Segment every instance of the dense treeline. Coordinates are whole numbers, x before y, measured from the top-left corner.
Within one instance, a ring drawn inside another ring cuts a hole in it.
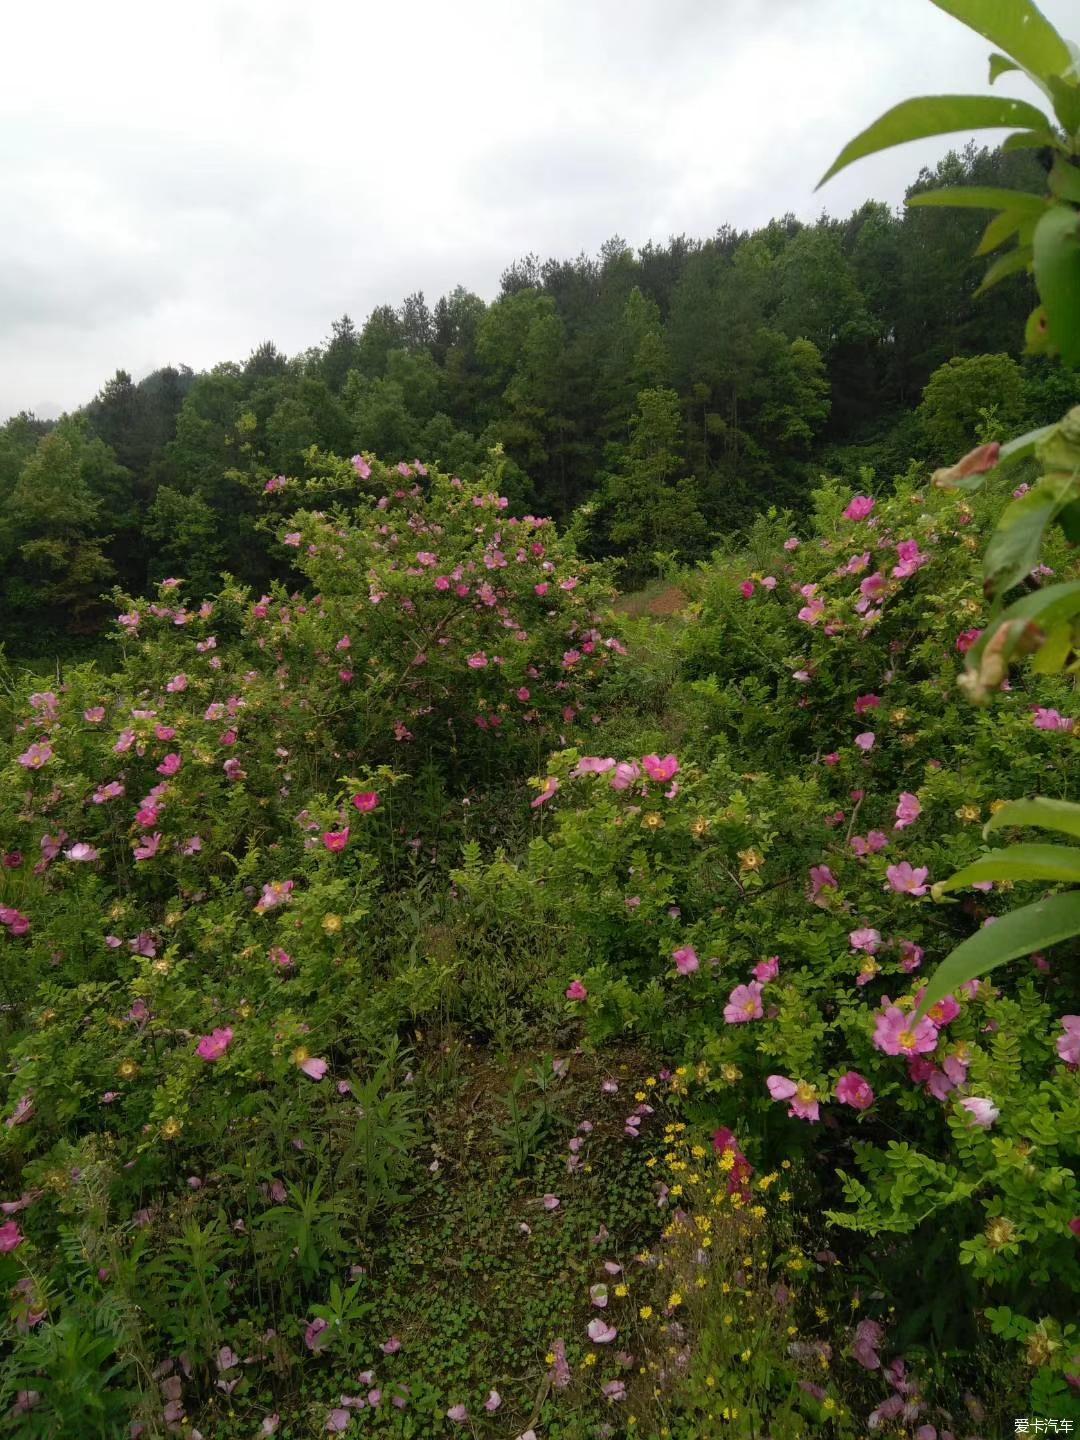
[[[693,557],[769,503],[801,508],[811,477],[824,467],[851,474],[865,464],[889,476],[914,457],[944,458],[988,426],[1055,417],[1070,398],[1070,377],[1010,357],[1033,301],[1029,283],[1020,279],[973,301],[984,263],[971,257],[983,221],[977,212],[918,209],[897,213],[869,201],[847,218],[802,224],[789,215],[749,234],[723,226],[707,241],[680,236],[635,252],[618,237],[594,259],[518,261],[503,274],[500,296],[490,305],[460,286],[430,308],[421,292],[374,310],[360,329],[344,314],[324,344],[290,359],[267,341],[243,363],[226,362],[203,374],[169,366],[136,383],[120,370],[82,410],[53,424],[22,413],[0,428],[0,639],[22,651],[53,635],[94,633],[104,613],[100,597],[115,582],[137,593],[166,575],[183,575],[193,595],[214,587],[222,571],[261,586],[280,568],[258,528],[259,498],[268,477],[325,473],[327,456],[372,451],[389,459],[422,457],[470,478],[494,445],[506,453],[503,485],[515,505],[566,520],[578,510],[577,537],[591,554],[625,556],[628,580],[640,579],[667,553]],[[1039,156],[971,148],[920,174],[912,190],[963,182],[1039,188]]]

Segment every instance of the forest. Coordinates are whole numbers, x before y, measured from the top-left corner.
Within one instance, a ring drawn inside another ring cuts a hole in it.
[[[596,260],[517,260],[491,304],[459,288],[430,309],[419,292],[291,359],[266,342],[244,362],[116,375],[80,410],[53,422],[17,415],[0,430],[0,1429],[15,1440],[380,1440],[987,1440],[1080,1427],[1080,567],[1080,54],[1028,0],[933,0],[994,46],[989,73],[1033,81],[1040,105],[980,93],[901,101],[850,141],[824,176],[912,138],[1011,129],[996,149],[968,144],[916,178],[902,207],[631,248],[613,239]]]
[[[865,466],[887,478],[916,460],[935,464],[975,441],[1051,420],[1080,396],[1072,375],[1021,353],[1033,287],[1022,279],[975,299],[983,265],[973,254],[982,221],[972,212],[908,208],[898,214],[870,201],[847,218],[802,225],[788,215],[749,235],[724,226],[705,241],[678,237],[634,252],[616,237],[594,259],[518,261],[508,267],[492,305],[459,288],[430,307],[420,292],[373,311],[359,331],[345,314],[324,344],[289,359],[267,341],[242,362],[227,362],[197,376],[183,366],[158,370],[137,383],[120,371],[81,410],[52,424],[19,414],[0,429],[0,640],[11,654],[46,655],[101,633],[109,610],[100,598],[115,586],[138,592],[176,573],[200,594],[214,589],[223,573],[262,589],[282,573],[280,556],[264,524],[263,487],[280,475],[310,479],[353,452],[430,463],[472,480],[501,446],[503,488],[513,505],[571,526],[586,557],[620,559],[620,585],[633,589],[674,563],[702,559],[772,505],[805,514],[812,485],[823,472],[856,479]],[[908,193],[957,184],[1022,188],[1044,180],[1045,153],[970,146],[920,174]]]

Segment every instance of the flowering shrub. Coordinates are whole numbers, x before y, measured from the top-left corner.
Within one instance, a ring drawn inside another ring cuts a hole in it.
[[[823,483],[806,537],[774,517],[755,528],[751,552],[687,576],[688,619],[623,642],[598,607],[605,589],[546,523],[509,520],[493,489],[356,459],[347,478],[297,496],[288,480],[266,498],[306,588],[256,597],[233,585],[198,604],[171,578],[149,603],[122,597],[120,669],[74,668],[53,685],[19,680],[5,697],[0,821],[0,913],[7,1067],[0,1105],[0,1278],[11,1304],[0,1392],[16,1434],[91,1433],[95,1421],[236,1437],[290,1423],[338,1434],[370,1422],[437,1437],[458,1424],[494,1436],[554,1421],[598,1436],[653,1423],[687,1439],[707,1424],[852,1434],[893,1421],[950,1435],[947,1353],[989,1358],[1015,1403],[1053,1396],[1062,1415],[1078,1372],[1067,1297],[1079,1278],[1080,993],[1053,950],[998,983],[968,982],[915,1018],[926,973],[953,944],[1010,909],[1012,884],[978,881],[957,900],[942,882],[982,854],[981,826],[1010,794],[1067,795],[1077,746],[1072,682],[1020,670],[992,713],[969,706],[955,689],[956,660],[986,619],[976,557],[1003,497],[925,490],[912,472],[888,499]],[[414,1295],[417,1245],[440,1282],[419,1333],[397,1333]],[[799,1209],[770,1211],[761,1183],[789,1167],[806,1177]],[[539,1292],[527,1295],[517,1348],[518,1250],[534,1236]],[[626,1043],[659,1059],[639,1091],[617,1067]],[[543,1046],[508,1077],[495,1057]],[[572,1068],[592,1075],[589,1106],[578,1102]],[[467,1262],[485,1302],[459,1295]],[[488,1304],[499,1308],[489,1335],[472,1345]]]
[[[834,1225],[859,1235],[912,1236],[961,1294],[970,1274],[981,1291],[1053,1323],[1079,1279],[1077,1156],[1080,1115],[1074,1018],[1079,1003],[1075,970],[1043,955],[1001,986],[973,980],[913,1021],[925,972],[960,938],[1010,909],[1012,883],[980,883],[960,902],[935,903],[935,884],[982,853],[980,823],[1024,790],[1063,796],[1076,761],[1072,685],[1063,679],[1018,675],[992,714],[969,707],[956,690],[956,659],[984,616],[977,556],[1001,500],[922,490],[910,475],[889,500],[847,495],[829,483],[816,496],[814,534],[800,541],[774,526],[774,550],[748,574],[730,563],[687,580],[696,597],[679,637],[691,679],[676,682],[669,697],[680,749],[659,777],[653,757],[562,752],[549,761],[543,826],[520,871],[458,873],[479,914],[514,909],[525,925],[547,927],[563,960],[565,1002],[598,1045],[630,1029],[692,1066],[691,1100],[699,1111],[744,1118],[740,1141],[755,1164],[797,1153],[832,1156],[840,1185],[822,1190]],[[908,1333],[961,1336],[964,1323],[911,1298]],[[879,1277],[904,1294],[911,1251],[894,1240],[877,1261]]]
[[[14,1312],[40,1337],[77,1310],[56,1235],[82,1215],[115,1216],[150,1240],[174,1185],[199,1187],[212,1156],[232,1156],[248,1134],[264,1194],[279,1202],[263,1212],[250,1241],[279,1284],[306,1294],[361,1229],[391,1204],[418,1137],[398,1063],[371,1069],[397,1024],[442,1003],[422,962],[403,973],[386,920],[391,885],[430,840],[416,837],[446,788],[510,785],[549,746],[592,720],[590,691],[622,645],[596,618],[604,589],[547,521],[509,517],[492,473],[474,487],[415,465],[389,468],[356,456],[351,493],[337,484],[334,511],[296,510],[280,526],[308,587],[255,597],[232,585],[210,600],[187,599],[181,579],[167,579],[150,602],[121,597],[121,666],[107,677],[91,666],[71,669],[53,688],[21,681],[6,700],[0,766],[0,946],[3,950],[6,1070],[0,1112],[0,1166],[6,1179],[0,1261],[14,1284],[29,1235],[37,1258]],[[225,1335],[228,1293],[207,1293],[199,1326],[183,1302],[173,1354],[190,1347],[196,1370]],[[290,1174],[284,1146],[306,1147],[305,1135],[325,1135],[337,1176]],[[237,1243],[218,1231],[203,1244],[218,1287],[237,1259]],[[57,1391],[25,1409],[26,1425],[59,1423]],[[333,1189],[347,1180],[360,1188],[348,1224]],[[283,480],[267,503],[304,502]],[[64,1413],[68,1434],[87,1422],[77,1408]],[[118,1251],[101,1271],[136,1262]]]

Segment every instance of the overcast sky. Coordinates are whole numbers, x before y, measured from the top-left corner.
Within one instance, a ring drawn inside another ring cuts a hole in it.
[[[914,92],[981,89],[989,46],[924,0],[285,0],[187,0],[181,7],[138,0],[35,0],[5,6],[0,138],[5,203],[0,228],[0,418],[26,407],[50,415],[88,400],[119,366],[140,377],[160,365],[242,359],[265,338],[291,354],[321,340],[344,310],[360,323],[373,306],[422,288],[430,302],[459,282],[492,299],[505,265],[527,252],[570,257],[618,233],[634,246],[682,232],[704,238],[724,222],[751,228],[778,214],[846,213],[868,196],[899,204],[906,182],[949,147],[928,141],[861,163],[814,196],[813,186],[843,143],[888,105]],[[1073,0],[1045,0],[1044,11],[1066,31]]]

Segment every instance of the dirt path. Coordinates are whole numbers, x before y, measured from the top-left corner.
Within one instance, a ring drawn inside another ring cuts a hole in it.
[[[667,617],[677,614],[687,604],[687,596],[678,586],[669,584],[661,587],[651,587],[642,591],[620,596],[614,603],[614,610],[635,618],[645,615],[657,617]]]

